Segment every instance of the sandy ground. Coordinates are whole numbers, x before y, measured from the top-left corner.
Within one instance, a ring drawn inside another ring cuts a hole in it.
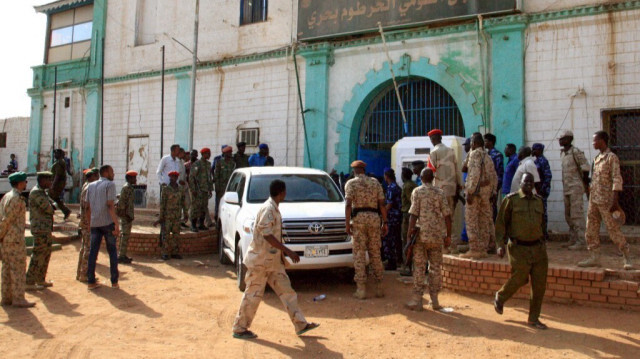
[[[48,277],[55,282],[54,288],[27,294],[27,298],[38,303],[34,309],[1,308],[0,313],[0,358],[160,358],[203,357],[226,358],[278,358],[282,357],[337,358],[465,357],[484,358],[508,357],[569,358],[593,357],[640,358],[640,313],[553,304],[544,304],[542,320],[551,327],[546,331],[537,331],[526,326],[527,303],[518,299],[507,303],[503,317],[495,313],[488,297],[463,295],[446,291],[441,294],[441,304],[455,308],[453,313],[445,314],[429,310],[419,313],[404,310],[403,305],[410,292],[410,286],[400,283],[395,272],[385,273],[386,298],[360,301],[350,297],[354,287],[346,270],[292,273],[292,282],[299,295],[300,305],[309,320],[321,323],[321,327],[298,338],[277,297],[268,291],[251,328],[260,336],[257,340],[244,341],[231,338],[231,326],[241,298],[231,266],[220,265],[214,256],[201,256],[163,262],[153,258],[139,258],[131,265],[121,265],[121,290],[104,286],[89,292],[86,286],[74,280],[79,242],[74,241],[53,254]],[[100,255],[97,273],[103,283],[108,283],[108,257],[104,249]],[[313,302],[312,298],[319,294],[327,294],[325,301]]]

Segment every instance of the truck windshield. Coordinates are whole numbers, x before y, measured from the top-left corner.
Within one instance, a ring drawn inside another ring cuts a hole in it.
[[[287,174],[284,175],[258,175],[251,177],[247,197],[248,203],[261,203],[265,201],[269,198],[269,187],[271,182],[277,178],[285,182],[287,195],[284,202],[341,202],[343,199],[332,179],[325,175]]]

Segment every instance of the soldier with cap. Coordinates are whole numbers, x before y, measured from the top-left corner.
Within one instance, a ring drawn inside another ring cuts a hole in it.
[[[414,280],[414,288],[412,298],[405,306],[410,310],[423,311],[422,300],[425,285],[424,280],[427,263],[429,263],[428,285],[432,308],[436,310],[441,309],[438,298],[438,294],[442,285],[442,277],[441,273],[443,254],[443,246],[448,247],[451,243],[451,208],[443,190],[433,185],[434,175],[432,169],[426,168],[422,173],[423,185],[414,190],[412,194],[411,208],[409,212],[411,216],[407,241],[419,230],[418,238],[413,248]]]
[[[50,171],[37,173],[37,185],[30,191],[29,198],[30,220],[30,230],[34,239],[34,244],[30,262],[26,276],[26,290],[42,289],[42,287],[51,287],[53,283],[45,280],[51,255],[53,240],[52,234],[53,228],[53,216],[55,209],[52,202],[46,192],[51,186],[53,175]]]
[[[191,196],[191,207],[189,216],[191,221],[191,232],[198,232],[199,229],[206,230],[207,228],[204,223],[206,214],[208,213],[208,200],[212,197],[213,189],[213,182],[210,173],[210,169],[211,165],[208,161],[211,155],[211,151],[208,147],[200,150],[201,158],[192,165],[189,180],[189,188]]]
[[[469,154],[468,159],[468,174],[465,189],[467,205],[465,209],[465,219],[468,237],[469,237],[469,251],[459,256],[462,258],[470,258],[474,259],[485,258],[487,254],[488,239],[492,237],[490,232],[494,231],[494,223],[492,219],[492,215],[490,199],[495,194],[497,187],[497,178],[494,165],[489,156],[484,149],[484,142],[482,134],[478,133],[473,135],[471,140],[472,150]]]
[[[619,203],[619,196],[623,189],[623,179],[620,172],[620,162],[618,156],[612,152],[608,145],[609,141],[609,134],[604,131],[597,131],[593,136],[593,148],[600,151],[594,160],[593,173],[589,194],[589,205],[587,215],[586,238],[587,248],[591,257],[577,264],[581,267],[600,267],[600,231],[601,223],[604,222],[611,240],[616,245],[623,256],[624,270],[633,270],[629,250],[629,246],[620,228],[626,217]]]
[[[127,264],[132,262],[132,258],[127,256],[127,247],[131,232],[134,219],[134,187],[137,182],[137,177],[138,173],[135,171],[127,171],[125,177],[126,182],[122,188],[116,208],[116,212],[120,220],[120,233],[118,262],[120,263]]]
[[[584,233],[586,228],[583,199],[586,191],[589,186],[589,176],[590,166],[583,151],[576,147],[572,144],[574,136],[571,130],[562,130],[558,139],[561,149],[562,175],[565,220],[569,228],[569,241],[562,246],[573,250],[580,250],[586,248]]]
[[[232,154],[234,149],[230,146],[227,146],[223,151],[223,155],[222,159],[217,162],[215,166],[214,177],[213,179],[216,196],[215,206],[215,218],[218,219],[218,209],[220,201],[225,192],[228,182],[232,174],[236,167],[236,163],[233,159]]]
[[[87,282],[88,259],[89,259],[91,235],[90,230],[89,204],[87,200],[87,189],[90,183],[96,181],[99,177],[99,172],[97,168],[85,169],[83,173],[85,177],[85,183],[83,184],[80,196],[80,212],[79,216],[80,220],[79,227],[81,234],[82,241],[79,253],[79,258],[78,263],[76,280],[85,283]]]
[[[54,151],[54,156],[55,160],[50,170],[53,175],[53,182],[48,192],[49,197],[55,202],[57,206],[64,214],[65,221],[69,216],[71,212],[64,203],[62,196],[66,185],[67,167],[64,157],[64,152],[61,148]]]
[[[367,279],[366,268],[366,256],[368,252],[371,267],[376,284],[375,293],[376,297],[384,297],[384,292],[382,287],[383,267],[381,259],[381,237],[386,236],[388,232],[387,211],[385,205],[385,198],[382,187],[378,181],[374,178],[366,176],[365,172],[366,164],[358,159],[351,164],[355,176],[345,184],[345,193],[346,203],[345,207],[346,225],[346,230],[348,234],[353,236],[353,248],[355,275],[354,279],[357,285],[357,289],[353,296],[359,299],[366,299],[366,283]]]
[[[154,226],[161,224],[163,225],[165,237],[162,249],[162,260],[168,260],[171,258],[178,259],[183,259],[178,253],[179,248],[178,241],[180,233],[181,214],[186,205],[183,193],[180,189],[177,182],[180,174],[176,171],[169,172],[170,184],[164,188],[161,199],[160,208],[160,215],[158,220],[154,222]]]
[[[546,325],[540,322],[539,318],[546,287],[548,264],[548,259],[544,237],[544,226],[543,203],[541,197],[533,193],[534,181],[532,174],[526,172],[522,177],[519,190],[506,196],[501,205],[496,224],[496,245],[498,249],[498,255],[502,258],[505,253],[505,245],[508,239],[507,250],[511,267],[511,276],[496,294],[494,301],[494,308],[498,314],[502,314],[504,303],[509,299],[523,286],[529,282],[531,283],[531,292],[528,325],[538,329],[547,329]]]
[[[238,142],[237,145],[237,152],[233,155],[233,159],[236,165],[236,168],[242,168],[249,167],[249,156],[245,154],[246,146],[246,142]]]
[[[259,152],[254,154],[249,157],[248,161],[250,166],[253,167],[261,167],[267,165],[267,161],[269,157],[269,147],[266,143],[262,143],[258,146],[259,148]]]
[[[4,195],[0,201],[0,239],[2,259],[1,282],[1,306],[7,306],[12,305],[16,307],[32,307],[36,304],[25,300],[25,271],[26,267],[25,256],[26,249],[25,242],[25,226],[26,204],[21,194],[27,187],[27,175],[22,172],[15,172],[8,177],[12,190]]]

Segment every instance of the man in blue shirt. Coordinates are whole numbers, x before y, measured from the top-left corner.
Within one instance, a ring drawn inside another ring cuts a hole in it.
[[[249,157],[249,166],[254,167],[261,167],[266,165],[269,155],[269,148],[267,144],[263,143],[258,146],[259,148],[259,152],[254,154]]]
[[[425,168],[425,162],[421,160],[417,160],[412,162],[412,169],[413,173],[417,175],[416,184],[421,187],[422,183],[421,178],[420,178],[422,170]]]
[[[508,159],[502,182],[502,192],[505,196],[510,193],[511,185],[514,176],[517,169],[519,165],[519,160],[516,151],[516,147],[513,143],[506,144],[505,151],[505,155]]]
[[[538,194],[542,197],[543,201],[545,225],[544,232],[545,239],[548,239],[547,224],[547,200],[550,194],[552,175],[549,162],[543,154],[545,148],[543,144],[539,143],[534,143],[532,146],[532,155],[536,157],[535,162],[540,177],[541,183],[541,190]]]

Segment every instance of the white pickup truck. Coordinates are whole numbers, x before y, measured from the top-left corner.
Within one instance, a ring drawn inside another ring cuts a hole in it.
[[[287,196],[279,206],[283,221],[283,243],[300,256],[300,262],[287,267],[288,270],[319,269],[342,267],[353,267],[352,238],[346,233],[345,218],[345,200],[335,184],[326,172],[314,169],[291,167],[251,167],[235,170],[231,177],[224,195],[219,205],[219,259],[222,264],[235,264],[239,289],[244,291],[246,267],[242,264],[253,236],[253,228],[256,215],[260,207],[269,197],[269,184],[276,179],[284,180],[287,190]]]

